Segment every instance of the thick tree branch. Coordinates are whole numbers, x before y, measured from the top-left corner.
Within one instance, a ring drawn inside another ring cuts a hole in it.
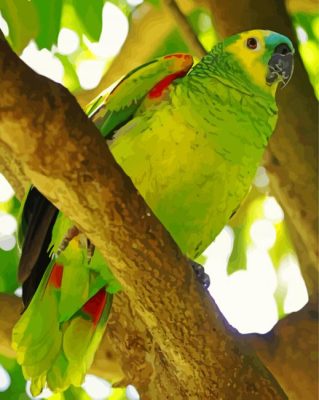
[[[121,283],[130,300],[162,352],[171,375],[176,376],[188,397],[193,399],[218,398],[222,395],[226,398],[269,399],[281,399],[286,398],[281,389],[254,356],[239,348],[225,328],[225,324],[213,301],[200,287],[193,276],[191,268],[170,237],[150,211],[129,180],[115,163],[96,127],[87,118],[71,95],[61,86],[39,76],[26,66],[11,50],[3,38],[0,42],[0,88],[2,95],[0,99],[0,141],[6,143],[21,163],[27,176],[52,202],[74,221],[99,249],[111,266],[115,276]],[[165,386],[161,392],[154,393],[153,400],[168,397],[170,386]]]
[[[0,162],[1,168],[0,172],[3,173],[6,178],[11,184],[14,187],[16,195],[19,199],[23,198],[25,191],[29,184],[29,180],[26,176],[21,165],[18,160],[15,159],[11,150],[4,142],[0,142]]]
[[[316,0],[286,0],[286,4],[288,9],[291,13],[303,12],[304,13],[318,13],[318,1]]]
[[[264,336],[251,335],[246,338],[251,346],[252,344],[260,358],[267,366],[282,385],[290,400],[311,399],[318,398],[319,391],[318,380],[318,312],[317,303],[308,303],[306,307],[299,311],[288,316],[279,322],[270,334]]]
[[[177,23],[178,27],[181,31],[183,35],[186,39],[187,44],[188,44],[191,51],[195,54],[201,57],[206,53],[205,49],[198,38],[194,33],[187,19],[184,14],[179,7],[175,0],[162,0],[163,4],[167,7]]]

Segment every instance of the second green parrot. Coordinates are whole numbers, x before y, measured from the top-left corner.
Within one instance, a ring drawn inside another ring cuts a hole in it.
[[[218,44],[195,67],[193,57],[187,54],[174,54],[157,59],[137,68],[125,76],[110,94],[103,94],[90,104],[87,111],[107,141],[116,160],[133,182],[139,192],[174,239],[184,254],[193,259],[200,255],[214,239],[238,208],[249,188],[277,120],[276,91],[279,83],[286,85],[292,74],[294,48],[289,38],[271,31],[255,30],[235,35]],[[31,380],[31,393],[38,395],[46,384],[52,391],[63,391],[71,385],[80,385],[92,361],[105,329],[111,306],[112,296],[120,287],[99,252],[73,224],[34,188],[30,188],[21,215],[19,238],[21,250],[19,277],[23,284],[23,298],[26,309],[13,330],[13,345],[26,378]]]

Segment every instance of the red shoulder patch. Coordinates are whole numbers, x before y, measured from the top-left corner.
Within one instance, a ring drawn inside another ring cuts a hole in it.
[[[190,61],[192,60],[192,56],[188,54],[182,53],[174,53],[176,54],[172,54],[164,56],[164,59],[176,58],[180,58]]]
[[[161,96],[166,88],[170,85],[172,81],[178,78],[185,76],[187,72],[183,71],[178,71],[178,72],[171,74],[167,76],[154,86],[151,90],[148,95],[149,98],[157,98]]]
[[[169,55],[165,56],[164,55],[164,59],[177,59],[176,64],[174,69],[177,69],[177,71],[173,73],[168,75],[155,85],[149,92],[148,97],[152,99],[161,97],[166,88],[171,84],[171,82],[178,78],[185,76],[190,69],[193,63],[193,57],[188,54],[178,53]]]

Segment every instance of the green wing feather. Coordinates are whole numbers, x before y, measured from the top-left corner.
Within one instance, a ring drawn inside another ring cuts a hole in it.
[[[86,111],[93,120],[105,138],[110,138],[114,131],[132,118],[146,96],[150,94],[155,87],[162,84],[164,90],[174,80],[186,75],[193,65],[194,60],[191,55],[178,53],[159,58],[143,65],[135,69],[126,75],[117,85],[112,91],[107,90],[100,95],[89,104]],[[153,99],[156,101],[157,97],[155,92]]]

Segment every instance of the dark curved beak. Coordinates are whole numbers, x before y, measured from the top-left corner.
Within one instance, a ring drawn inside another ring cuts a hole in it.
[[[268,63],[268,73],[266,79],[267,84],[270,85],[274,83],[279,81],[283,83],[283,87],[287,85],[293,73],[294,64],[294,60],[293,55],[294,52],[287,44],[283,43],[276,47],[274,53],[270,59]]]

